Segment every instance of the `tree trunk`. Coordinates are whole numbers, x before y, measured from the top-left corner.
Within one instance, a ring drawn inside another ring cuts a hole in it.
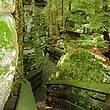
[[[110,41],[108,40],[110,40],[109,36],[108,27],[108,5],[107,4],[108,0],[103,0],[103,5],[104,17],[104,23],[103,21],[105,31],[103,32],[104,40]]]
[[[23,13],[22,8],[22,4],[23,6],[22,1],[23,0],[16,0],[15,5],[15,7],[16,9],[14,14],[16,23],[16,27],[18,39],[18,46],[19,50],[18,61],[16,72],[13,85],[13,89],[12,91],[13,95],[16,95],[14,96],[18,95],[19,90],[20,88],[21,80],[21,76],[23,73],[23,34],[22,36],[23,32],[23,18],[22,11]]]
[[[73,1],[70,0],[69,3],[69,11],[71,11],[71,2]]]
[[[110,41],[109,35],[110,34],[106,31],[103,32],[104,40]]]

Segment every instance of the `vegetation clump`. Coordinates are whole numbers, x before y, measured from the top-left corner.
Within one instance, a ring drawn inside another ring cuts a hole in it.
[[[91,35],[88,35],[82,34],[80,38],[81,39],[73,40],[73,43],[79,46],[86,46],[93,47],[97,47],[102,48],[100,47],[104,48],[107,48],[108,46],[108,41],[104,40],[103,39],[103,35],[101,39],[101,35],[96,34],[89,36]]]
[[[45,60],[45,57],[43,51],[41,49],[37,48],[38,49],[35,49],[33,53],[25,55],[24,60],[24,62],[25,66],[24,64],[25,68],[25,72],[27,72],[27,73],[39,67],[41,63]]]
[[[69,52],[62,56],[58,63],[58,70],[56,74],[51,77],[51,79],[75,79],[87,81],[93,82],[97,82],[106,83],[110,82],[110,80],[108,80],[104,77],[106,76],[106,74],[110,73],[110,70],[108,68],[104,67],[105,66],[101,63],[102,59],[96,58],[96,56],[87,50],[83,49],[73,49],[73,50]],[[107,80],[105,82],[105,78]]]

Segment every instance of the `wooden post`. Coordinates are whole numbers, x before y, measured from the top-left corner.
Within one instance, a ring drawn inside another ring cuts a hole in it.
[[[104,17],[104,21],[103,22],[105,31],[103,32],[104,40],[106,40],[110,41],[108,29],[109,25],[108,24],[108,15],[109,17],[108,12],[108,3],[107,5],[108,1],[109,0],[103,0],[103,5]]]

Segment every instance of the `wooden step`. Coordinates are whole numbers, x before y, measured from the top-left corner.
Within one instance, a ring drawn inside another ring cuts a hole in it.
[[[38,110],[62,110],[60,108],[56,108],[50,107],[44,102],[46,101],[39,101],[37,104],[37,106]]]

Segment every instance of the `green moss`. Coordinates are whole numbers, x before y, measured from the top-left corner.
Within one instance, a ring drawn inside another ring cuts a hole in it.
[[[15,49],[15,45],[13,40],[13,36],[10,29],[8,25],[5,21],[0,21],[0,74],[4,75],[8,73],[10,71],[9,68],[10,66],[14,66],[15,67],[16,62],[15,61],[15,57],[14,59],[12,53]]]
[[[38,67],[39,67],[40,64],[44,61],[45,57],[42,50],[41,50],[37,48],[37,50],[36,48],[34,53],[25,55],[25,59],[26,57],[25,61],[27,62],[24,63],[25,65],[24,64],[25,68],[25,72],[28,72]]]
[[[70,41],[73,43],[79,46],[83,46],[94,47],[98,47],[107,48],[109,42],[105,40],[103,40],[101,39],[101,35],[96,33],[91,36],[86,34],[81,34],[80,37],[81,35],[80,39]]]
[[[11,41],[13,41],[11,32],[6,22],[2,21],[0,21],[0,48],[1,48],[5,47],[6,49],[14,47],[13,46],[13,42]]]
[[[26,55],[24,55],[26,63],[25,61],[24,64],[24,68],[26,73],[27,73],[32,70],[37,68],[44,60],[45,59],[43,51],[42,51],[40,46],[45,42],[45,22],[44,9],[31,5],[32,9],[31,11],[29,6],[24,6],[24,11],[25,9],[24,16],[25,28],[26,28],[24,36],[24,42],[26,45],[24,47],[24,54]],[[27,52],[28,54],[25,53]]]
[[[109,70],[103,66],[100,62],[102,61],[94,56],[96,55],[91,54],[88,50],[80,49],[72,49],[74,50],[70,50],[72,51],[68,53],[61,57],[60,61],[58,63],[58,70],[55,77],[53,78],[56,79],[77,79],[86,81],[95,82],[102,82],[103,84],[104,80],[104,76],[108,73],[110,73],[110,70]],[[109,81],[110,80],[106,81],[109,82]]]

